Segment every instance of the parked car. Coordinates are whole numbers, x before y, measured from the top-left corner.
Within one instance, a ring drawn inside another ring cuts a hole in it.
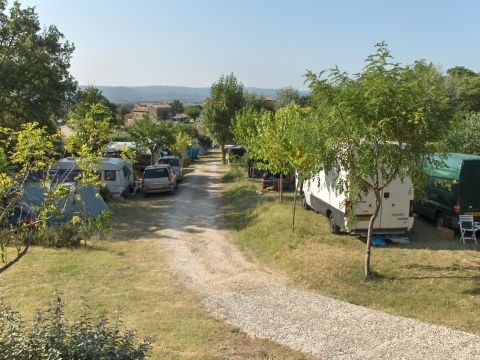
[[[172,168],[169,164],[159,164],[155,165],[147,166],[144,171],[141,183],[142,192],[145,194],[167,192],[174,193],[177,187],[177,179],[175,173]]]
[[[435,159],[441,164],[424,169],[427,175],[427,183],[425,187],[425,199],[415,200],[414,207],[414,211],[418,214],[431,219],[435,221],[438,227],[446,226],[455,229],[459,229],[459,215],[473,215],[476,222],[480,220],[480,193],[479,189],[480,181],[480,156],[465,154],[458,154],[452,153],[443,158],[437,155]]]
[[[157,164],[169,164],[172,168],[175,173],[177,178],[177,182],[181,182],[183,179],[183,168],[181,158],[178,156],[169,155],[167,156],[163,156],[157,160]]]
[[[268,171],[263,173],[262,180],[262,188],[265,189],[269,187],[272,187],[274,191],[278,191],[280,182],[280,174],[273,174]],[[294,189],[295,183],[295,177],[292,175],[283,175],[282,180],[282,190],[289,190]]]

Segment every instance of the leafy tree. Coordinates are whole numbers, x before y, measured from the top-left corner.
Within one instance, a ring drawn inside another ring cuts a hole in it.
[[[205,104],[202,114],[203,123],[210,133],[220,145],[223,163],[226,163],[225,145],[232,140],[232,135],[230,127],[236,112],[243,107],[244,101],[243,85],[237,81],[233,73],[227,76],[222,75],[219,80],[212,85],[210,95]]]
[[[185,113],[191,118],[195,120],[200,116],[202,110],[202,106],[200,105],[190,105],[192,106],[187,106],[185,109]]]
[[[168,121],[154,122],[152,119],[145,115],[142,119],[136,121],[133,125],[128,128],[128,132],[129,132],[138,149],[145,151],[149,150],[151,154],[151,164],[154,164],[154,157],[157,151],[170,149],[175,142],[175,132],[172,124]]]
[[[105,105],[101,103],[96,103],[89,105],[89,108],[85,113],[82,118],[74,118],[69,121],[74,130],[73,135],[66,139],[65,147],[72,155],[82,157],[85,152],[94,153],[101,156],[110,141],[111,130],[110,129],[110,124],[112,117],[110,109]]]
[[[480,143],[479,139],[480,129],[480,112],[471,112],[466,114],[462,112],[462,116],[456,116],[446,138],[449,151],[454,152],[480,155]]]
[[[40,127],[38,123],[28,123],[22,125],[18,131],[6,128],[0,129],[2,136],[0,144],[0,202],[2,206],[0,213],[0,260],[3,264],[0,268],[0,273],[8,269],[26,255],[32,243],[32,239],[41,231],[33,231],[33,228],[45,229],[52,218],[63,214],[68,198],[75,196],[75,187],[65,186],[47,172],[58,156],[54,144],[57,139],[57,135],[49,135],[46,127]],[[108,213],[104,212],[99,218],[88,218],[81,216],[73,216],[70,225],[87,240],[96,231],[104,233],[108,230]],[[81,184],[86,185],[96,185],[99,181],[97,172],[90,164],[96,162],[97,154],[88,151],[88,147],[81,147],[81,155],[87,159],[79,164],[82,174]],[[24,204],[24,194],[33,187],[40,189],[42,201],[40,205]],[[12,247],[17,251],[13,257],[7,256],[7,249]],[[63,241],[64,245],[71,244],[67,241]],[[43,175],[38,180],[38,173]],[[77,201],[82,202],[81,196]],[[55,230],[62,231],[60,228]]]
[[[176,114],[179,113],[183,113],[185,109],[183,103],[179,100],[175,99],[176,100],[172,100],[174,101],[168,104],[172,107],[172,109]]]
[[[183,160],[187,162],[187,158],[184,156],[187,149],[192,146],[192,137],[188,134],[182,131],[179,131],[175,136],[175,142],[171,147],[172,152],[175,154],[181,155]]]
[[[6,9],[7,0],[0,0],[0,126],[18,129],[26,122],[36,121],[43,125],[47,125],[52,132],[55,120],[65,115],[67,106],[72,101],[77,85],[69,71],[71,56],[74,50],[73,44],[63,40],[63,34],[53,25],[42,31],[39,23],[38,16],[33,7],[21,8],[19,1],[15,1],[8,13]]]
[[[247,92],[244,94],[245,98],[245,107],[253,109],[257,111],[259,111],[263,109],[271,111],[274,111],[274,102],[270,100],[269,100],[263,95],[252,93]]]
[[[447,70],[446,82],[451,104],[456,113],[456,117],[464,117],[470,112],[480,112],[480,74],[466,68],[458,66]]]
[[[420,61],[411,66],[402,66],[391,62],[391,56],[384,42],[376,45],[376,53],[367,58],[364,70],[352,78],[336,68],[318,75],[307,71],[306,78],[312,93],[312,100],[316,108],[316,114],[325,142],[319,143],[319,151],[322,155],[322,161],[318,167],[329,173],[337,174],[344,170],[346,174],[345,181],[338,181],[337,191],[344,193],[353,204],[357,203],[363,195],[370,191],[375,194],[375,207],[369,221],[365,262],[365,280],[371,277],[370,262],[372,230],[381,206],[381,191],[396,178],[411,177],[414,183],[420,183],[423,177],[422,162],[429,162],[432,154],[438,150],[440,137],[448,122],[447,114],[448,100],[445,95],[446,91],[442,77],[433,65]]]
[[[96,104],[100,104],[109,110],[110,114],[109,118],[109,122],[113,125],[115,124],[117,116],[116,115],[117,106],[109,101],[97,87],[89,86],[84,89],[78,89],[75,97],[75,101],[70,112],[70,117],[74,119],[83,119],[90,110],[91,112],[91,105]]]
[[[134,105],[130,104],[121,103],[116,105],[116,112],[117,124],[120,125],[124,125],[124,123],[125,115],[132,111]]]
[[[278,109],[282,107],[284,107],[292,103],[300,104],[301,102],[301,97],[300,92],[296,89],[292,87],[286,87],[279,90],[278,90],[276,99],[275,104],[275,108]]]

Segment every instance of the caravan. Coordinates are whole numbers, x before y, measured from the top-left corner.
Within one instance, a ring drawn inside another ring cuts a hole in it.
[[[135,182],[133,172],[132,165],[124,160],[117,158],[99,158],[99,169],[101,180],[104,181],[106,186],[114,196],[124,196],[135,191]],[[51,176],[58,182],[73,182],[80,173],[80,170],[77,164],[78,158],[70,157],[59,160],[55,163],[50,170]]]
[[[349,200],[344,194],[338,194],[335,189],[338,182],[345,178],[344,172],[337,176],[331,176],[322,171],[313,178],[303,183],[302,189],[302,201],[304,208],[311,209],[326,216],[330,222],[330,230],[334,233],[345,231],[350,233],[363,234],[367,232],[370,219],[375,209],[375,196],[372,191],[362,196],[361,200],[351,209],[349,209]],[[382,190],[381,195],[382,201],[379,214],[374,224],[374,234],[404,234],[409,232],[413,225],[413,192],[411,179],[407,178],[402,180],[398,178]],[[353,214],[348,214],[348,211],[353,211]]]

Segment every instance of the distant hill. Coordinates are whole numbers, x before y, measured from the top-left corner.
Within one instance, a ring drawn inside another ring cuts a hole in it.
[[[202,103],[209,95],[210,91],[210,87],[201,87],[197,88],[193,87],[169,86],[135,86],[131,87],[121,86],[95,86],[111,101],[115,103],[170,102],[177,99],[185,103]],[[245,87],[246,91],[261,94],[268,96],[275,96],[278,89],[270,89],[251,87]]]

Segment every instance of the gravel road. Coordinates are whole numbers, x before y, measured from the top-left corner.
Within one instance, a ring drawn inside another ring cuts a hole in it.
[[[186,176],[170,206],[157,211],[163,227],[157,233],[164,241],[171,254],[171,266],[187,286],[201,295],[205,308],[211,313],[237,326],[250,335],[269,339],[323,359],[480,359],[480,337],[471,334],[392,315],[350,304],[308,292],[292,288],[285,277],[248,261],[236,246],[229,241],[226,230],[222,229],[222,214],[219,205],[220,186],[219,182],[223,168],[217,156],[208,156],[195,163],[193,172]]]

